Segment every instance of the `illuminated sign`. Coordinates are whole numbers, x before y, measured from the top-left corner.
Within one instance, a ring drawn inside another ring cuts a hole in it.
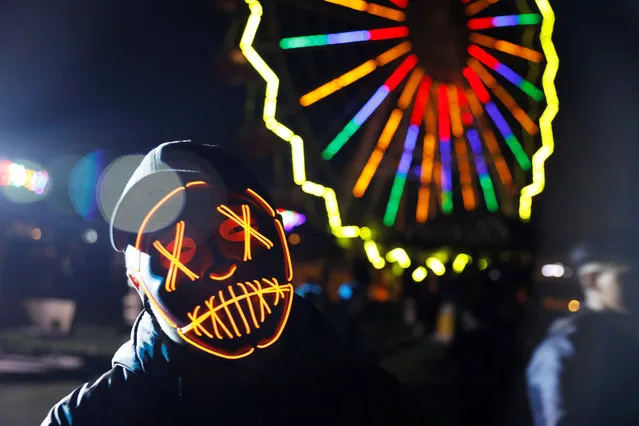
[[[0,187],[6,187],[10,186],[17,187],[22,187],[39,195],[43,193],[49,180],[49,174],[45,171],[38,171],[29,169],[22,165],[8,160],[0,160]]]
[[[291,231],[295,228],[300,226],[306,222],[306,216],[302,214],[298,213],[294,211],[282,209],[277,209],[277,212],[281,215],[284,228],[287,232]]]

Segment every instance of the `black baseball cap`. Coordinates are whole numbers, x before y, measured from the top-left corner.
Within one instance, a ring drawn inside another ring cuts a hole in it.
[[[161,144],[146,154],[126,185],[116,205],[110,221],[110,234],[112,246],[119,251],[123,251],[137,232],[147,213],[163,198],[173,190],[191,181],[203,180],[215,187],[221,199],[228,190],[241,190],[250,188],[258,192],[267,202],[272,203],[263,186],[252,171],[237,158],[220,146],[203,144],[190,141],[175,141]],[[186,200],[187,195],[182,191],[168,201],[161,211],[153,215],[153,220],[145,228],[149,233],[169,225],[179,215]]]
[[[634,229],[612,228],[610,229],[600,230],[576,245],[572,250],[570,254],[571,262],[575,268],[579,268],[584,265],[592,262],[603,263],[612,263],[630,266],[639,265],[639,232]]]

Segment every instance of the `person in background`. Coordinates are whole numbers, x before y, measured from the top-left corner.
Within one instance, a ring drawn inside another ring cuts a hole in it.
[[[638,234],[630,230],[613,230],[597,234],[577,246],[572,253],[572,261],[584,293],[584,300],[578,313],[558,320],[551,326],[548,335],[534,352],[527,370],[528,394],[535,426],[558,426],[571,425],[588,426],[611,425],[639,425],[639,405],[637,401],[639,390],[639,278]]]
[[[131,338],[114,356],[111,370],[77,389],[53,407],[41,425],[89,426],[112,425],[262,425],[425,425],[417,409],[395,378],[374,366],[351,356],[341,345],[324,315],[293,292],[291,259],[281,221],[259,179],[235,158],[219,147],[185,141],[162,144],[147,154],[127,184],[111,220],[112,245],[125,256],[127,277],[142,299],[144,308],[132,328]]]

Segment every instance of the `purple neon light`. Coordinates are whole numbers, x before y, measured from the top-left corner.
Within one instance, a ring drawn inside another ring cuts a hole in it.
[[[360,31],[356,31],[340,33],[330,34],[327,35],[327,44],[339,44],[366,41],[370,40],[370,32],[367,30],[362,30]]]
[[[471,145],[471,149],[474,153],[475,163],[479,176],[484,176],[488,174],[487,166],[482,154],[481,142],[478,134],[475,129],[469,129],[467,132],[468,139]]]
[[[451,147],[450,139],[441,139],[440,142],[440,150],[442,166],[441,182],[442,190],[447,191],[452,191],[452,171],[451,164],[452,160]]]
[[[413,157],[413,153],[416,143],[419,132],[419,125],[411,125],[408,130],[407,133],[404,146],[404,151],[400,160],[398,168],[397,175],[406,178]]]
[[[388,95],[390,92],[389,88],[385,85],[381,86],[353,118],[353,122],[360,126],[369,118],[371,114],[375,111]]]
[[[498,129],[505,139],[506,138],[514,134],[505,119],[494,103],[495,102],[490,102],[486,104],[486,110],[491,118],[495,123]]]

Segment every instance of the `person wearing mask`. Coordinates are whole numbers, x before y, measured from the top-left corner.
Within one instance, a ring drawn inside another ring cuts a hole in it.
[[[548,335],[533,354],[527,369],[527,378],[531,411],[536,426],[558,426],[573,425],[586,426],[639,424],[639,405],[636,400],[639,390],[639,290],[638,249],[639,239],[636,233],[630,230],[613,230],[597,234],[577,246],[572,253],[572,262],[583,291],[584,299],[578,313],[558,320],[550,328]]]
[[[78,388],[53,407],[41,425],[74,425],[147,425],[422,425],[418,411],[395,378],[374,366],[358,360],[342,349],[324,315],[293,292],[291,260],[281,220],[260,181],[241,162],[220,147],[184,141],[162,144],[147,154],[126,185],[110,222],[113,247],[124,254],[127,278],[142,298],[144,308],[132,328],[130,340],[115,353],[110,371]]]

